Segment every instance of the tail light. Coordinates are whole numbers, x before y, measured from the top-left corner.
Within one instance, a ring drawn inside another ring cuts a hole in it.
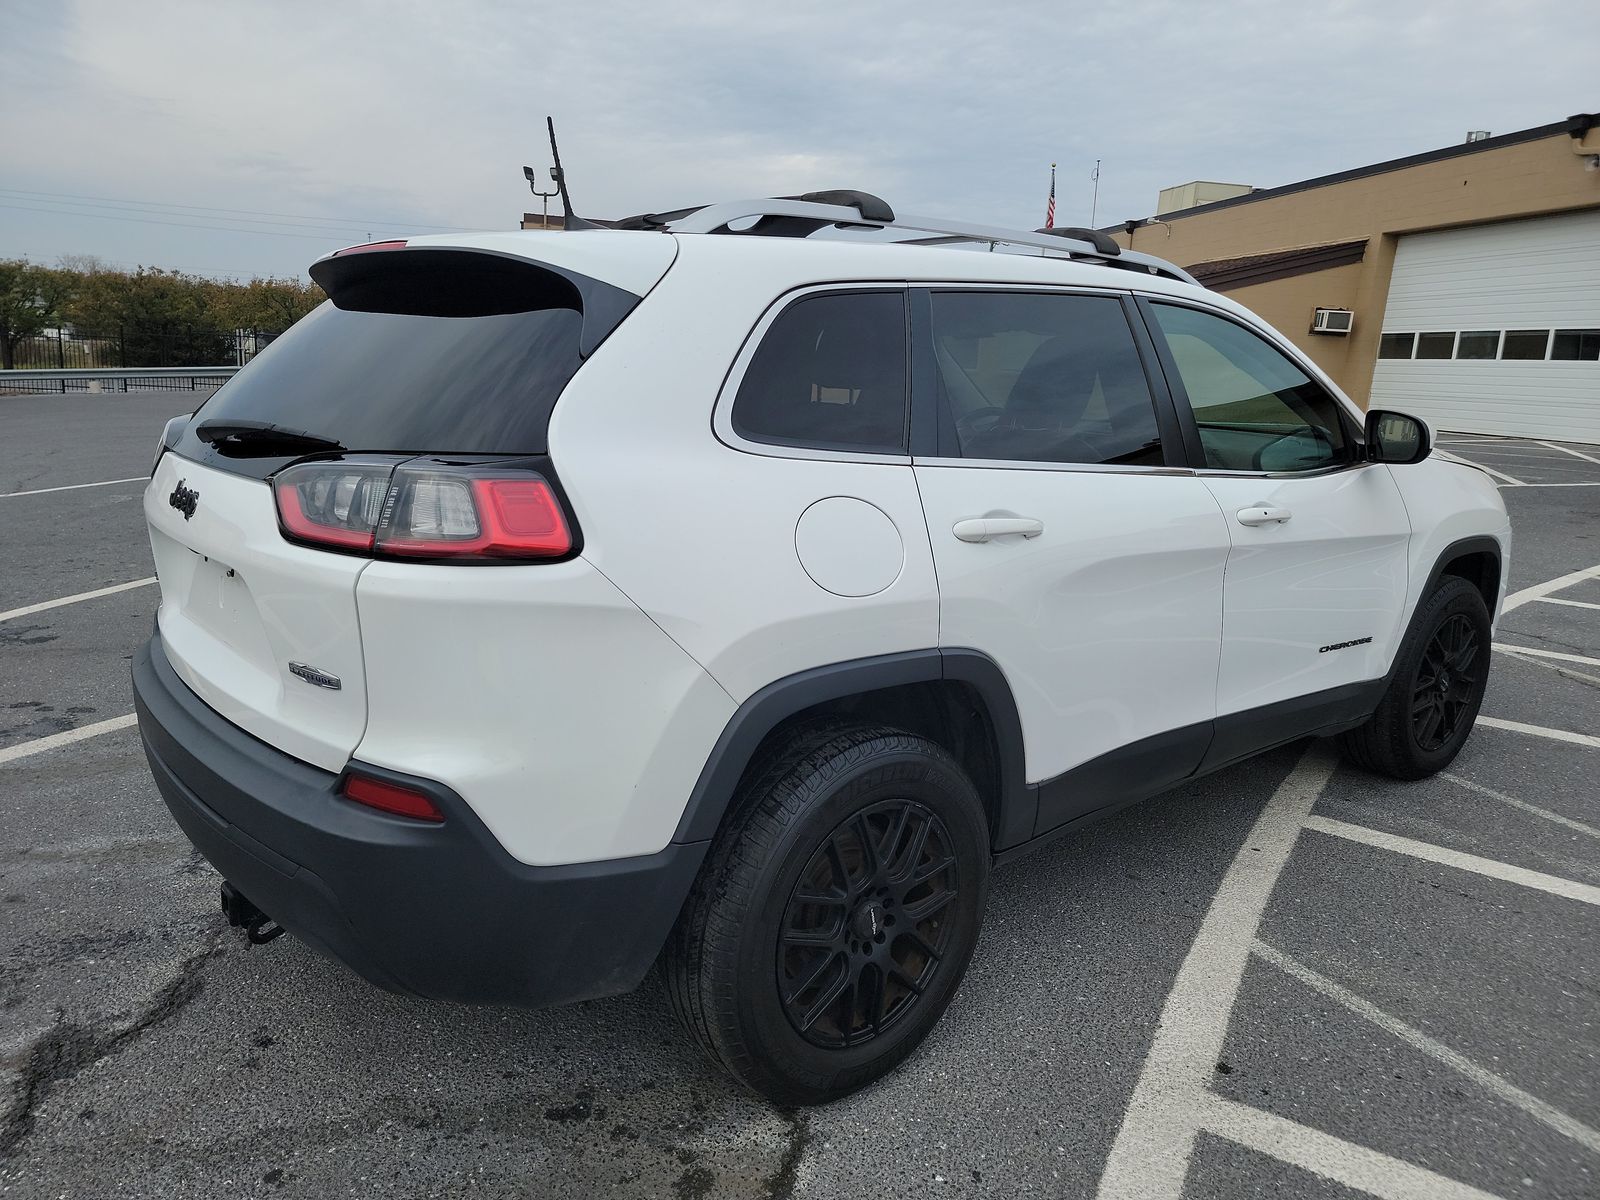
[[[445,821],[444,814],[433,800],[423,792],[387,781],[350,773],[345,777],[340,793],[350,800],[387,813],[436,823]]]
[[[469,562],[508,562],[558,558],[571,554],[575,543],[561,501],[548,479],[533,470],[507,468],[504,464],[465,466],[424,461],[415,463],[334,461],[304,463],[282,471],[272,481],[281,527],[287,539],[308,545],[382,557]]]

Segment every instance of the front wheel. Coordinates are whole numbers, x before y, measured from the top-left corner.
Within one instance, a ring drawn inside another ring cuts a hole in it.
[[[1470,732],[1484,697],[1490,662],[1492,635],[1488,610],[1477,588],[1464,579],[1447,576],[1422,603],[1402,644],[1391,681],[1374,715],[1363,725],[1341,737],[1341,747],[1349,759],[1367,769],[1399,779],[1417,780],[1443,769],[1456,757]]]
[[[952,997],[975,946],[986,897],[990,853],[984,809],[968,778],[944,750],[928,740],[886,727],[833,723],[802,728],[753,772],[737,800],[734,821],[718,840],[668,944],[664,964],[669,1002],[712,1059],[752,1089],[781,1104],[815,1104],[850,1093],[893,1069],[921,1043]]]

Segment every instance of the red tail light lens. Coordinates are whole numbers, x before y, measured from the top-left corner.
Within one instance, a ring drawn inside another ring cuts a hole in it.
[[[574,539],[559,498],[546,478],[529,470],[508,470],[501,466],[459,466],[425,462],[395,466],[391,463],[311,462],[285,469],[273,481],[282,532],[291,540],[320,547],[401,558],[472,562],[533,560],[563,557],[574,549]]]
[[[380,530],[376,548],[382,552],[410,557],[533,558],[561,556],[571,549],[571,538],[559,502],[549,485],[540,477],[481,478],[423,475],[397,480],[394,518]]]
[[[282,528],[291,540],[356,551],[371,551],[393,469],[392,464],[305,463],[282,472],[272,482]]]
[[[433,800],[422,792],[385,781],[352,774],[346,776],[341,791],[346,798],[377,810],[414,819],[438,823],[444,821],[444,815]]]

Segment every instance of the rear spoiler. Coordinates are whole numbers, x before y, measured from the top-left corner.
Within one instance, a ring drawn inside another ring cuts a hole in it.
[[[642,296],[564,267],[494,250],[414,246],[401,242],[383,242],[348,248],[313,263],[308,273],[338,308],[347,310],[447,317],[487,316],[565,307],[583,314],[579,352],[587,359],[638,305]]]

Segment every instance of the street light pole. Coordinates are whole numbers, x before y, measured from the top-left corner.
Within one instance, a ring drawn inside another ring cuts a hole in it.
[[[542,199],[542,211],[541,228],[548,229],[548,200],[559,194],[558,187],[549,192],[540,192],[536,182],[536,172],[533,168],[524,166],[524,174],[533,195]],[[551,170],[553,184],[559,182],[554,169]]]

